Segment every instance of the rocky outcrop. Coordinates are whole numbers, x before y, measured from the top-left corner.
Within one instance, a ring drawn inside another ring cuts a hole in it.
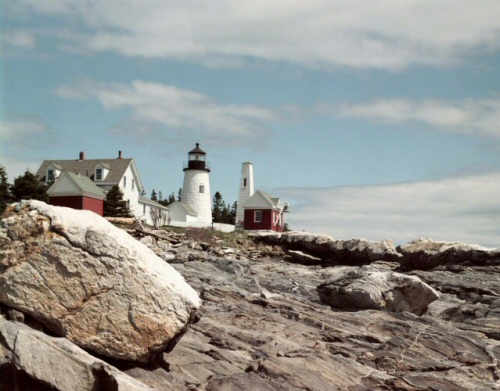
[[[500,298],[499,276],[485,270],[465,269],[458,274],[451,271],[443,272],[431,280],[432,272],[419,272],[419,277],[439,292],[452,285],[458,290],[461,278],[465,281],[470,273],[474,275],[466,284],[484,282],[485,290],[460,299],[452,293],[443,293],[440,298],[431,303],[427,312],[420,316],[407,312],[391,312],[372,309],[353,311],[333,309],[321,303],[315,288],[337,273],[337,267],[307,266],[275,259],[255,261],[246,259],[232,260],[215,256],[174,265],[201,294],[204,302],[204,315],[200,322],[192,326],[172,352],[163,356],[170,369],[162,378],[185,386],[175,389],[236,390],[379,390],[494,390],[500,387],[500,337],[500,319],[493,297]],[[387,264],[381,263],[379,272],[387,272]],[[460,319],[459,313],[469,318]]]
[[[398,251],[401,253],[402,257],[400,261],[403,268],[407,270],[419,269],[422,270],[429,270],[439,266],[455,264],[475,265],[479,266],[484,265],[500,265],[500,250],[487,248],[475,245],[470,245],[457,242],[452,242],[434,241],[428,238],[420,238],[398,247]]]
[[[500,265],[500,249],[491,249],[475,245],[471,245],[458,242],[449,242],[437,241],[427,238],[420,238],[396,248],[391,240],[371,241],[362,239],[336,240],[327,235],[296,232],[275,233],[271,232],[258,232],[250,235],[257,241],[281,246],[287,250],[293,260],[304,264],[319,263],[325,266],[346,265],[364,265],[379,261],[398,263],[403,270],[428,270],[445,265],[460,265],[493,266]]]
[[[0,389],[11,390],[42,390],[56,389],[62,391],[115,390],[127,391],[142,391],[151,390],[147,386],[103,361],[94,357],[64,338],[54,338],[20,323],[8,321],[0,315],[0,348],[2,352],[0,359]]]
[[[149,361],[159,352],[171,348],[192,321],[195,313],[201,302],[197,294],[184,280],[181,275],[146,247],[92,212],[50,206],[38,201],[26,201],[9,207],[1,224],[0,233],[0,302],[25,313],[44,324],[55,335],[63,337],[84,348],[102,355],[122,360]]]
[[[302,251],[314,257],[319,257],[324,265],[361,265],[368,264],[375,261],[398,261],[401,256],[397,251],[392,241],[388,240],[376,241],[370,241],[362,239],[342,240],[336,240],[327,235],[321,235],[302,232],[293,232],[277,233],[260,232],[251,235],[255,240],[273,244],[278,244],[290,250],[295,250]]]
[[[335,308],[352,310],[367,309],[374,309],[395,312],[408,311],[418,315],[425,313],[430,303],[438,299],[439,295],[435,290],[415,276],[410,276],[390,271],[380,271],[365,267],[361,268],[343,267],[336,269],[334,274],[328,280],[317,287],[318,293],[322,302]]]
[[[127,375],[156,390],[190,391],[195,390],[382,390],[498,390],[500,386],[500,273],[498,266],[486,265],[446,264],[429,271],[417,270],[406,272],[404,276],[417,276],[440,294],[423,315],[374,309],[351,311],[331,307],[321,302],[316,287],[338,275],[341,270],[364,270],[373,273],[387,273],[399,270],[400,264],[392,257],[372,262],[365,269],[326,266],[323,255],[321,264],[300,264],[300,255],[292,262],[284,250],[290,249],[276,242],[254,241],[243,233],[215,237],[211,231],[195,234],[133,228],[129,231],[162,258],[172,260],[172,265],[203,298],[203,318],[189,328],[173,350],[158,357],[155,363],[136,365],[114,362],[114,366]],[[11,348],[0,351],[0,371],[6,369],[10,372],[0,372],[1,381],[11,375],[13,356]],[[93,389],[116,389],[109,367],[95,369],[102,380],[101,386],[94,384]],[[38,328],[28,314],[0,307],[0,311]],[[24,385],[34,379],[20,368],[15,374],[23,374]],[[39,387],[23,387],[19,380],[18,390],[43,389]],[[313,253],[303,247],[297,250],[307,255]],[[0,348],[7,347],[0,336]]]

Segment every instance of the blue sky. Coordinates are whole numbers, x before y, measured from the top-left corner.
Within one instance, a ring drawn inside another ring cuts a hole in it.
[[[90,159],[116,157],[118,150],[135,159],[148,194],[154,189],[166,195],[182,186],[182,165],[194,143],[199,141],[212,165],[211,191],[220,191],[227,202],[236,201],[242,161],[254,163],[256,187],[289,201],[293,210],[287,217],[293,229],[327,233],[337,238],[393,239],[398,244],[424,235],[438,240],[465,241],[492,247],[500,247],[500,40],[499,1],[245,1],[240,2],[162,1],[74,1],[4,0],[1,5],[0,164],[5,165],[11,181],[27,169],[36,170],[43,159],[73,159],[83,150]]]

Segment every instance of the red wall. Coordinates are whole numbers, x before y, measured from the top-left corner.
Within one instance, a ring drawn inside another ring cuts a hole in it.
[[[100,200],[93,198],[87,197],[83,197],[83,209],[92,211],[96,213],[101,216],[103,216],[104,204],[104,200]]]
[[[271,230],[279,232],[283,232],[284,223],[283,215],[282,218],[281,225],[273,225],[273,220],[276,220],[279,212],[268,209],[249,209],[245,209],[244,218],[244,230]],[[257,210],[262,210],[262,222],[258,223],[254,222],[254,212]]]
[[[52,205],[69,207],[75,209],[83,209],[82,196],[51,196],[50,199],[50,204]]]
[[[82,196],[50,196],[50,205],[69,207],[74,209],[85,210],[89,210],[94,212],[103,217],[103,200],[100,200],[88,197]]]

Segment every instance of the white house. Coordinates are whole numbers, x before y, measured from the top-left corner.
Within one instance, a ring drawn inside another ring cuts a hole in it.
[[[164,214],[168,214],[168,208],[158,203],[140,195],[144,190],[142,182],[134,160],[130,158],[123,158],[120,150],[117,159],[86,159],[86,153],[80,152],[78,159],[72,160],[44,160],[41,165],[36,174],[41,181],[47,183],[53,182],[64,171],[66,171],[90,178],[97,186],[106,191],[110,190],[114,185],[118,185],[124,194],[124,199],[128,202],[130,210],[137,218],[149,224],[154,224],[151,215],[151,210],[158,210]]]

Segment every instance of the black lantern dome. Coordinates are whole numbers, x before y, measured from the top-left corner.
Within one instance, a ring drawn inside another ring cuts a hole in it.
[[[184,164],[184,171],[189,170],[204,170],[210,173],[210,164],[206,160],[206,153],[199,147],[199,143],[196,143],[196,147],[188,152],[188,162]]]

